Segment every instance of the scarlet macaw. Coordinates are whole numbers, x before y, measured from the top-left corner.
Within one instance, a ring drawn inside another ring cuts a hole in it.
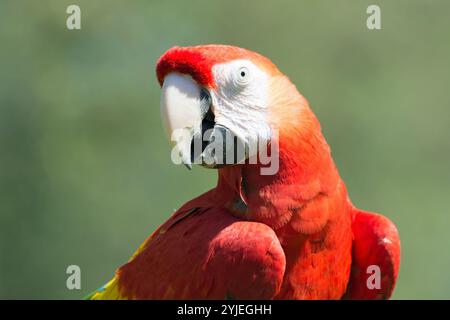
[[[196,156],[192,148],[192,139],[207,128],[223,133],[231,133],[245,144],[254,136],[262,137],[266,144],[276,144],[279,166],[276,174],[262,175],[263,163],[250,164],[244,161],[234,165],[222,165],[218,163],[201,163],[207,167],[218,168],[218,182],[215,188],[188,202],[177,211],[148,238],[128,262],[119,268],[111,281],[91,295],[92,299],[388,299],[394,288],[400,264],[400,242],[396,226],[384,216],[356,209],[349,200],[346,188],[331,157],[330,149],[321,131],[320,125],[305,99],[285,75],[268,59],[257,53],[237,47],[222,45],[205,45],[189,47],[172,47],[158,59],[156,70],[157,78],[162,88],[161,111],[169,135],[181,128],[187,131],[189,141],[177,146],[181,160],[189,167]],[[380,286],[368,286],[371,266],[379,267]],[[206,141],[199,152],[204,151],[210,141]],[[274,131],[279,135],[274,143]],[[231,151],[225,145],[224,154]]]

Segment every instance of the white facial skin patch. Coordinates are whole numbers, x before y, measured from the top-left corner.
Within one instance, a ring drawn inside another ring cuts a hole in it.
[[[211,90],[212,105],[216,123],[225,126],[241,139],[250,145],[254,146],[260,143],[267,143],[270,139],[272,133],[267,121],[268,95],[268,75],[249,60],[236,60],[213,66],[213,73],[217,86],[217,90]],[[249,154],[250,157],[255,154]]]

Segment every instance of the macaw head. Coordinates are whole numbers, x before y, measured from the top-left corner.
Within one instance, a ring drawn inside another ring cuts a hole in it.
[[[328,144],[322,134],[319,122],[309,107],[307,101],[290,81],[269,59],[249,50],[225,45],[204,45],[191,47],[175,47],[170,49],[159,58],[156,70],[158,81],[162,87],[161,112],[165,128],[175,146],[172,150],[172,160],[190,167],[193,162],[211,168],[219,168],[219,178],[214,200],[220,201],[235,214],[279,227],[288,221],[288,217],[278,213],[291,213],[293,208],[300,207],[309,199],[319,193],[334,189],[340,178],[332,160]]]
[[[318,129],[319,125],[309,108],[307,102],[290,82],[269,59],[251,51],[237,47],[224,45],[204,45],[189,47],[172,47],[158,59],[156,70],[158,80],[162,88],[161,105],[162,120],[169,137],[175,145],[174,150],[180,161],[189,167],[194,163],[198,163],[206,167],[217,168],[244,162],[249,159],[258,159],[259,147],[274,144],[274,137],[279,138],[289,136],[291,151],[297,135],[305,135]]]

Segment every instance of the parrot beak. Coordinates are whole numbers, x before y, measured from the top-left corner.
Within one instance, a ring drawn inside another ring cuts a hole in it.
[[[202,138],[202,123],[205,124],[205,116],[210,110],[211,100],[209,94],[206,90],[199,86],[190,76],[174,72],[166,76],[163,83],[160,107],[163,124],[174,148],[172,155],[176,154],[188,169],[192,169],[192,164],[202,151],[202,150],[193,151],[193,140]],[[211,128],[214,125],[210,124]]]
[[[237,159],[235,150],[236,146],[231,143],[225,143],[230,141],[235,142],[235,137],[228,128],[216,123],[212,109],[212,100],[209,91],[199,85],[188,75],[173,72],[166,75],[162,87],[162,91],[160,107],[163,124],[173,146],[172,155],[172,160],[177,163],[181,162],[190,170],[193,163],[200,164],[205,167],[210,168],[219,168],[229,164],[234,164],[238,162],[230,163]],[[227,154],[233,156],[232,161],[225,162]],[[214,143],[216,147],[212,153],[209,151]]]

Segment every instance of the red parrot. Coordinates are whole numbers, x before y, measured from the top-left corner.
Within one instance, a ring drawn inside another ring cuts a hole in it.
[[[391,296],[398,274],[400,259],[400,242],[396,226],[385,216],[356,209],[349,199],[346,188],[331,157],[330,149],[321,131],[320,125],[305,99],[285,75],[266,57],[242,48],[224,45],[204,45],[188,47],[172,47],[159,58],[156,68],[157,78],[162,88],[161,109],[163,122],[173,141],[175,133],[182,133],[174,149],[181,162],[189,167],[199,159],[202,166],[218,169],[218,182],[215,188],[183,205],[148,238],[128,262],[119,268],[110,282],[88,297],[92,299],[387,299]],[[217,148],[207,156],[206,149],[220,136],[233,136],[233,141],[246,147],[239,158],[234,154],[231,162],[218,162],[219,158],[235,151],[237,147],[224,144],[222,150]],[[256,141],[270,148],[270,156],[276,163],[274,172],[264,173],[269,164],[249,146]],[[200,148],[193,145],[201,137]]]

